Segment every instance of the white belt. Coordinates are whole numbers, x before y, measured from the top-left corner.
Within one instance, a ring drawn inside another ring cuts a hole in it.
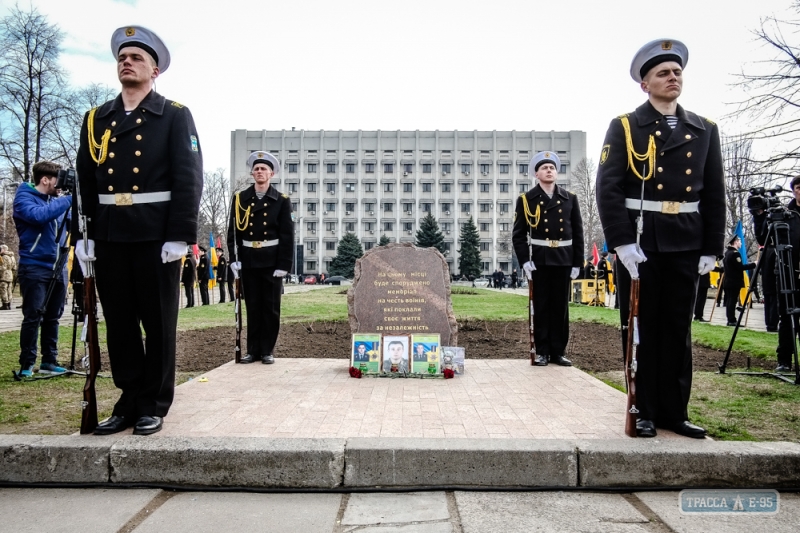
[[[529,243],[533,245],[548,247],[554,248],[567,246],[571,246],[573,242],[572,239],[566,240],[547,240],[535,239],[529,238]]]
[[[667,214],[694,213],[699,211],[699,201],[691,202],[674,202],[664,201],[666,202],[644,200],[643,203],[641,200],[633,198],[625,198],[625,207],[632,210],[639,210],[641,206],[644,211],[657,212]]]
[[[138,193],[98,194],[99,204],[108,205],[127,206],[137,204],[142,204],[162,202],[166,202],[171,200],[171,191],[164,191],[164,192]]]
[[[269,247],[279,245],[279,239],[273,239],[275,240],[255,241],[250,241],[242,240],[242,246],[256,249]]]

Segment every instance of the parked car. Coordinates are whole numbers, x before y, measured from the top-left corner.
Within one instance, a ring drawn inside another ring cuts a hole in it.
[[[317,282],[317,280],[316,276],[310,275],[311,276],[306,276],[303,282],[305,284],[309,284],[309,285],[318,283]]]
[[[344,282],[351,281],[346,278],[347,277],[341,276],[332,276],[330,277],[325,279],[323,283],[325,284],[336,285],[340,285]]]
[[[289,283],[293,284],[297,284],[300,282],[300,278],[299,276],[295,274],[291,274],[290,276]]]
[[[473,286],[476,287],[488,287],[490,283],[489,279],[485,277],[479,277],[481,278],[476,278],[473,282]]]

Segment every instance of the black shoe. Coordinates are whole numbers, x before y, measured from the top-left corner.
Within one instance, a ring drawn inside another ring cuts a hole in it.
[[[683,421],[672,425],[668,428],[680,435],[692,438],[699,439],[705,438],[707,433],[705,429],[698,426],[694,425],[687,421]]]
[[[534,361],[534,365],[537,366],[547,366],[548,364],[548,356],[539,354],[540,355],[537,355]]]
[[[698,317],[700,318],[695,318],[696,321],[701,322],[708,322],[707,320],[702,317]]]
[[[551,358],[551,362],[558,365],[563,366],[572,366],[572,362],[570,360],[563,356],[554,356]]]
[[[123,431],[132,425],[132,421],[128,418],[121,416],[111,416],[111,417],[98,424],[93,433],[96,435],[111,435]]]
[[[273,364],[274,362],[274,356],[271,354],[263,356],[262,357],[262,364]]]
[[[641,419],[637,419],[636,427],[636,431],[637,437],[646,438],[651,438],[657,436],[657,432],[653,421],[649,420]]]
[[[766,328],[766,331],[769,332],[778,332],[778,329],[776,328]]]
[[[734,327],[738,325],[737,324],[736,322],[728,322],[727,321],[726,326],[730,326]]]
[[[246,354],[242,356],[241,357],[239,363],[242,364],[246,364],[253,363],[255,359],[251,354]]]
[[[775,368],[775,372],[790,372],[793,370],[792,369],[791,365],[777,364],[779,365]]]
[[[163,418],[156,416],[148,416],[147,415],[139,417],[134,428],[133,435],[149,435],[157,432],[161,430],[163,426]]]

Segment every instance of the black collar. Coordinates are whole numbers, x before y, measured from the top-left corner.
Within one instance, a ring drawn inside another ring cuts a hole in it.
[[[166,98],[152,90],[151,90],[139,104],[136,108],[140,109],[144,109],[156,115],[162,115],[165,106]],[[115,99],[108,102],[101,107],[97,113],[97,117],[104,117],[110,114],[121,110],[124,111],[124,106],[120,93]]]
[[[659,120],[663,120],[664,116],[652,106],[649,100],[636,109],[634,113],[636,117],[638,125],[641,126],[652,124]],[[699,116],[692,112],[684,110],[678,103],[676,113],[679,121],[701,130],[705,130],[705,126]]]

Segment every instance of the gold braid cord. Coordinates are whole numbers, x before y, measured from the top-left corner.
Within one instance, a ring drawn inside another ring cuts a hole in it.
[[[641,180],[646,181],[652,178],[655,165],[656,147],[654,137],[650,134],[647,151],[643,154],[640,154],[635,151],[631,135],[628,117],[624,116],[620,118],[624,130],[628,157],[628,168]],[[647,161],[649,169],[645,177],[637,171],[634,159],[641,162]]]
[[[251,208],[249,206],[244,212],[241,216],[242,208],[240,201],[240,194],[236,193],[236,198],[235,217],[236,229],[241,232],[245,231],[247,227],[248,222]]]
[[[523,206],[525,219],[527,224],[532,228],[537,228],[540,220],[540,207],[541,206],[537,205],[535,214],[531,212],[525,194],[521,195]]]
[[[87,122],[88,132],[88,137],[92,159],[99,165],[103,164],[105,162],[108,152],[108,145],[111,134],[111,129],[106,129],[99,144],[95,140],[94,129],[95,115],[98,108],[96,107],[90,110]]]

